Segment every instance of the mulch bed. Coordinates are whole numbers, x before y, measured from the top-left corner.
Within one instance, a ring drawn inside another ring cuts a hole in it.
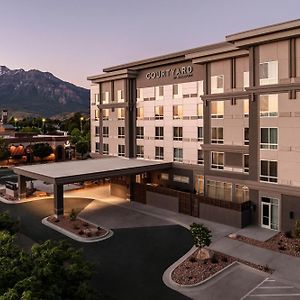
[[[219,271],[231,264],[235,261],[243,263],[249,266],[265,272],[272,273],[273,271],[267,266],[262,266],[258,265],[242,260],[230,256],[216,251],[211,251],[213,254],[213,258],[206,260],[201,260],[196,258],[198,251],[198,249],[192,254],[178,266],[174,269],[171,275],[172,280],[181,285],[193,285],[201,282],[210,277]]]
[[[76,218],[76,220],[70,220],[69,216],[61,216],[57,218],[54,216],[49,216],[46,220],[78,236],[86,238],[98,237],[105,236],[108,232],[106,229],[99,227],[84,221],[80,219]]]
[[[254,239],[239,235],[235,238],[236,240],[244,242],[252,245],[271,250],[289,255],[293,256],[300,257],[300,239],[298,238],[292,238],[288,236],[287,236],[283,233],[279,233],[267,241],[262,242]]]

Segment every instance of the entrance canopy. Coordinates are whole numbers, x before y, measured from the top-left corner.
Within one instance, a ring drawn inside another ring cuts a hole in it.
[[[172,164],[171,162],[164,162],[129,158],[113,157],[106,158],[75,161],[63,162],[42,164],[16,167],[12,170],[17,174],[29,178],[36,179],[55,184],[68,184],[88,180],[94,180],[107,177],[131,175],[149,171],[161,170],[170,168]]]

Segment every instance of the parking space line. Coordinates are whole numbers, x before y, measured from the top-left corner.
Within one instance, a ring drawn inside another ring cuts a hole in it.
[[[285,296],[293,297],[300,296],[300,293],[295,294],[291,294],[285,293],[287,294],[260,294],[248,295],[248,297],[287,297]]]
[[[262,287],[258,287],[257,289],[285,289],[294,288],[294,286],[266,286]]]
[[[260,283],[252,289],[246,294],[241,298],[239,299],[242,300],[243,300],[247,298],[253,291],[259,287],[267,280],[268,280],[268,277],[265,279]]]

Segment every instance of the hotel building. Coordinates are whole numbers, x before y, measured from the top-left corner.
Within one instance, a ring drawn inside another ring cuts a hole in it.
[[[226,36],[224,42],[107,68],[103,74],[89,77],[91,84],[91,149],[94,157],[115,156],[172,162],[172,167],[168,170],[149,172],[130,177],[130,183],[135,185],[132,200],[184,213],[222,223],[242,227],[252,224],[275,230],[287,231],[294,226],[295,220],[300,219],[300,19]],[[129,185],[125,177],[112,179],[112,186]]]

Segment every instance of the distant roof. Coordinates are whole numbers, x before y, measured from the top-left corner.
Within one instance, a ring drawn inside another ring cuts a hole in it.
[[[1,124],[0,126],[6,129],[13,129],[14,131],[15,127],[13,125],[9,124]]]

